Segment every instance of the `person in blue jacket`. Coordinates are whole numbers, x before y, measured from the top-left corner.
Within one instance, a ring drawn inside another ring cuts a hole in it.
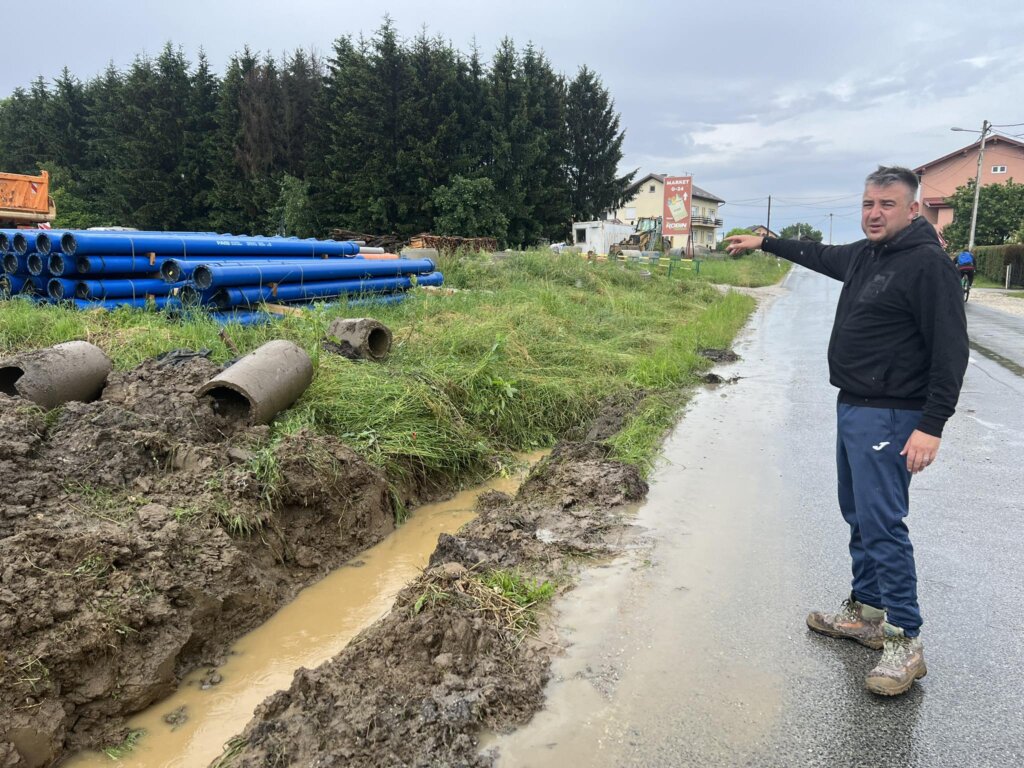
[[[972,286],[975,273],[975,263],[973,255],[967,250],[963,250],[956,258],[956,265],[961,277],[967,276],[968,280],[968,285]]]
[[[843,282],[828,350],[830,382],[838,388],[836,452],[839,508],[850,530],[849,547],[853,573],[851,593],[837,613],[813,612],[806,619],[809,629],[831,637],[848,638],[884,653],[866,678],[866,688],[876,694],[890,696],[904,693],[927,672],[920,635],[922,619],[918,603],[916,567],[907,524],[910,478],[934,463],[945,424],[955,411],[968,359],[966,319],[957,270],[941,246],[935,228],[919,215],[918,179],[910,169],[899,167],[881,167],[867,177],[862,200],[862,228],[866,239],[836,246],[744,234],[725,238],[731,256],[756,247]]]

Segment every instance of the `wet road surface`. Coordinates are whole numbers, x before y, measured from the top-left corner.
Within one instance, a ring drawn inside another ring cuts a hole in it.
[[[744,377],[736,384],[701,392],[665,446],[665,464],[654,474],[649,499],[637,514],[644,544],[628,555],[593,570],[559,606],[565,655],[556,660],[546,708],[528,726],[486,744],[501,751],[500,766],[922,766],[1024,766],[1024,469],[1024,377],[973,349],[957,415],[948,423],[938,462],[912,481],[910,527],[918,564],[928,675],[900,699],[880,699],[863,690],[863,678],[878,654],[851,642],[812,635],[803,624],[808,609],[837,607],[850,588],[846,530],[835,501],[834,432],[835,392],[827,383],[826,347],[840,284],[796,267],[786,280],[787,293],[760,309],[735,347],[743,360],[720,371]],[[985,317],[971,308],[972,334],[982,334]]]
[[[973,350],[1000,363],[1014,371],[1024,375],[1024,316],[1013,315],[988,307],[970,303],[966,305],[969,333]]]

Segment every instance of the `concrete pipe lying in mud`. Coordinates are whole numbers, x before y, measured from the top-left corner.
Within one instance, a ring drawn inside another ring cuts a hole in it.
[[[340,354],[351,359],[364,359],[376,362],[384,360],[389,354],[392,342],[392,334],[389,328],[373,318],[338,318],[332,322],[328,329],[329,338],[340,345]]]
[[[270,422],[276,414],[288,407],[300,397],[313,380],[313,364],[305,351],[293,343],[285,340],[272,340],[245,356],[202,386],[197,392],[197,397],[212,397],[214,410],[222,417],[237,421],[244,420],[251,424],[265,424]]]
[[[0,361],[0,392],[25,398],[45,409],[51,409],[70,401],[90,401],[96,399],[102,392],[107,377],[112,369],[112,363],[103,351],[91,343],[83,341],[72,341],[59,344],[49,348],[27,352],[5,361]]]

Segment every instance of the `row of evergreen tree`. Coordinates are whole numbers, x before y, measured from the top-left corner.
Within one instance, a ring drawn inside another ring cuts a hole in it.
[[[339,37],[328,61],[300,49],[277,60],[245,49],[232,58],[223,77],[216,76],[202,51],[194,65],[170,42],[156,58],[140,57],[124,72],[110,65],[103,74],[83,83],[66,69],[50,86],[41,78],[0,101],[0,170],[33,174],[43,167],[51,174],[60,227],[116,225],[158,230],[188,230],[321,236],[336,226],[368,233],[490,235],[512,245],[565,238],[571,220],[593,219],[618,204],[633,175],[618,176],[623,136],[612,101],[600,78],[584,65],[571,80],[554,71],[545,54],[531,45],[519,50],[506,38],[486,66],[475,48],[465,56],[445,40],[422,33],[410,40],[401,40],[390,18],[369,38]]]

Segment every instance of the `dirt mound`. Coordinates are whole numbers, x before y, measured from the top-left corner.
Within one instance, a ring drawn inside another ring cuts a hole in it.
[[[595,444],[566,444],[556,449],[531,475],[514,499],[497,491],[480,496],[477,516],[454,536],[442,534],[427,572],[402,592],[390,614],[356,638],[339,656],[315,670],[299,670],[289,690],[267,699],[241,737],[230,743],[223,765],[253,768],[271,765],[423,766],[487,766],[493,758],[479,754],[477,734],[482,727],[500,730],[526,721],[541,705],[551,649],[525,635],[527,610],[504,594],[500,585],[515,579],[537,583],[565,578],[578,553],[607,553],[610,532],[620,526],[621,503],[640,500],[648,488],[635,469],[603,458],[605,449]]]
[[[530,649],[510,654],[512,638],[499,613],[484,609],[476,593],[482,587],[463,570],[453,578],[438,568],[401,593],[390,615],[359,636],[333,661],[315,670],[299,670],[289,690],[275,694],[257,709],[255,724],[247,732],[248,747],[230,765],[240,766],[295,765],[392,766],[484,766],[490,762],[478,756],[473,731],[482,724],[497,726],[506,722],[509,712],[534,711],[540,704],[547,666],[542,655]]]
[[[193,392],[221,368],[201,355],[178,352],[111,376],[101,401],[69,404],[50,416],[24,400],[0,396],[0,624],[0,765],[44,766],[66,751],[120,741],[124,734],[124,718],[170,692],[186,671],[215,662],[231,643],[293,597],[296,591],[382,538],[393,528],[393,510],[387,478],[338,441],[300,432],[271,444],[267,427],[238,427],[219,420]]]

